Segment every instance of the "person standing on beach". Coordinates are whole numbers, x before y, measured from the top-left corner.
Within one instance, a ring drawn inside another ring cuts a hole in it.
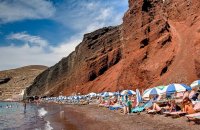
[[[26,102],[25,100],[23,104],[24,108],[24,113],[26,113]]]

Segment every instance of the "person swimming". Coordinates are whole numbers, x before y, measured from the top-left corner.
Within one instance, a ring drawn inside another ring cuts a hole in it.
[[[9,108],[9,105],[7,103],[6,108]]]

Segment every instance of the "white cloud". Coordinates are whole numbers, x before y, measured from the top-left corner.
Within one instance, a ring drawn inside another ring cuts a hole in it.
[[[24,41],[24,42],[29,44],[33,46],[39,46],[44,47],[48,45],[48,44],[47,40],[44,39],[38,36],[34,36],[30,35],[25,32],[21,32],[19,33],[11,34],[7,36],[7,39],[13,40],[17,40]]]
[[[81,42],[82,38],[82,33],[78,33],[80,34],[77,34],[73,36],[64,42],[60,43],[59,46],[53,47],[52,45],[50,48],[51,52],[59,56],[60,58],[60,59],[67,56],[72,52],[74,51],[76,46]],[[59,60],[55,61],[55,62],[59,62],[57,61]]]
[[[13,46],[13,45],[5,47],[0,47],[0,57],[1,61],[0,68],[1,70],[25,66],[28,65],[51,65],[55,63],[55,59],[58,59],[58,56],[52,53],[49,54],[44,52],[44,50],[40,47],[37,46],[31,47],[27,44],[22,45],[24,46]]]
[[[53,16],[55,12],[56,11],[54,6],[53,5],[50,1],[42,0],[2,0],[4,1],[0,1],[0,23],[4,23],[16,21],[27,19],[40,19],[49,18]]]
[[[8,36],[11,40],[14,39],[22,40],[25,43],[21,46],[17,46],[13,44],[9,46],[4,47],[0,47],[0,60],[1,58],[0,70],[10,69],[13,68],[20,67],[28,65],[41,65],[52,66],[64,57],[65,57],[70,54],[81,41],[82,39],[82,33],[77,34],[73,36],[68,40],[62,43],[61,43],[57,46],[50,46],[45,39],[42,38],[37,36],[33,36],[29,34],[23,32],[21,33],[12,34]],[[27,42],[30,42],[35,43],[40,45],[41,46],[35,45],[37,46],[31,45]],[[39,44],[43,44],[41,41],[46,43],[49,46],[44,46]],[[46,49],[50,50],[47,53]]]
[[[112,15],[112,8],[104,8],[106,9],[102,9],[101,8],[100,13],[98,17],[96,17],[96,20],[105,20],[109,18],[110,16],[111,13]]]
[[[55,46],[50,45],[47,40],[39,36],[34,36],[29,34],[25,32],[21,32],[9,35],[6,39],[14,40],[18,40],[24,43],[22,46],[11,45],[6,47],[0,47],[0,60],[1,58],[0,70],[8,69],[13,68],[29,65],[42,64],[42,65],[51,66],[58,62],[61,58],[68,56],[82,40],[83,34],[88,33],[95,30],[105,26],[116,25],[122,23],[122,17],[124,12],[120,12],[113,6],[117,6],[121,3],[125,4],[122,2],[123,0],[114,1],[114,5],[108,4],[103,5],[100,1],[91,2],[88,4],[86,3],[81,5],[82,8],[77,7],[75,8],[70,8],[67,10],[60,8],[55,9],[52,4],[48,1],[40,0],[19,0],[20,2],[27,3],[31,8],[25,6],[20,4],[18,5],[12,4],[13,8],[10,12],[7,8],[6,11],[9,11],[5,17],[3,17],[2,6],[6,8],[6,6],[11,8],[11,4],[8,5],[8,2],[4,2],[0,1],[0,21],[6,22],[20,20],[30,18],[44,18],[51,17],[51,19],[56,21],[68,27],[72,28],[72,30],[76,30],[74,35],[60,43]],[[39,1],[43,2],[44,9],[40,9],[35,6],[41,7]],[[19,12],[14,10],[18,8],[23,8]],[[34,1],[36,1],[34,6],[32,5]],[[29,1],[31,1],[31,6],[29,2]],[[64,8],[67,6],[64,4]]]
[[[125,13],[118,10],[121,6],[126,7],[127,5],[127,0],[126,2],[122,0],[108,1],[104,1],[96,0],[95,2],[90,0],[90,2],[82,0],[78,5],[76,1],[72,4],[76,3],[74,8],[66,8],[66,5],[64,4],[57,8],[56,15],[52,19],[60,23],[69,28],[73,28],[71,29],[83,32],[81,31],[87,30],[88,26],[92,26],[96,25],[98,27],[94,27],[94,29],[103,27],[104,26],[113,26],[118,25],[122,23],[122,18],[124,14]],[[93,31],[95,30],[90,30]]]
[[[87,3],[86,2],[85,7],[90,10],[94,10],[97,6],[97,4],[92,2],[91,3]]]

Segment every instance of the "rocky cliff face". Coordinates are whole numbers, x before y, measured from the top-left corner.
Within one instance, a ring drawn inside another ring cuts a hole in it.
[[[68,95],[74,92],[86,93],[92,91],[96,92],[107,91],[115,91],[126,88],[131,89],[139,88],[144,89],[148,87],[176,82],[188,84],[200,77],[200,52],[200,27],[199,29],[200,21],[200,0],[129,0],[129,9],[125,14],[123,20],[123,24],[117,27],[112,27],[100,29],[94,32],[85,35],[83,40],[73,53],[72,53],[67,57],[62,59],[59,63],[45,71],[36,78],[33,85],[30,86],[27,90],[27,95],[57,95],[60,93]]]
[[[199,45],[198,26],[200,23],[199,19],[200,11],[199,7],[200,1],[196,0],[129,0],[130,6],[124,17],[123,28],[123,34],[125,47],[124,48],[124,57],[130,63],[123,66],[124,69],[119,82],[126,86],[130,84],[137,88],[138,86],[142,88],[152,87],[153,86],[172,83],[174,82],[190,84],[194,80],[199,78],[198,70],[199,72],[199,55],[198,57]]]
[[[108,27],[100,29],[91,33],[85,34],[82,42],[76,47],[75,51],[71,53],[68,57],[64,58],[58,63],[45,71],[38,76],[33,84],[27,90],[27,95],[46,95],[59,94],[60,91],[66,94],[69,94],[80,90],[79,86],[82,86],[90,82],[96,81],[98,77],[103,76],[105,72],[120,61],[122,51],[120,47],[122,42],[120,41],[121,35],[121,26],[115,27]]]
[[[20,68],[9,70],[4,71],[0,71],[0,100],[11,99],[16,99],[20,98],[20,94],[24,91],[24,89],[32,84],[34,79],[40,73],[46,69],[48,68],[45,66],[31,65],[33,66],[28,66]],[[23,96],[22,94],[21,97]]]

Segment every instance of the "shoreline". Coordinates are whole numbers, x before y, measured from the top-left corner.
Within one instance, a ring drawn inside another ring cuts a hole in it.
[[[45,121],[49,121],[51,126],[54,129],[60,129],[81,130],[93,130],[91,129],[100,130],[105,130],[109,129],[118,130],[126,129],[139,130],[153,130],[157,129],[162,130],[184,130],[186,129],[199,130],[199,125],[194,124],[194,122],[187,122],[187,118],[185,117],[176,118],[166,117],[163,115],[150,115],[143,112],[139,114],[136,114],[124,115],[118,112],[109,110],[106,108],[99,107],[96,105],[73,105],[55,104],[51,104],[45,103],[47,104],[41,104],[41,107],[44,107],[45,110],[48,111],[47,115],[44,117]]]

